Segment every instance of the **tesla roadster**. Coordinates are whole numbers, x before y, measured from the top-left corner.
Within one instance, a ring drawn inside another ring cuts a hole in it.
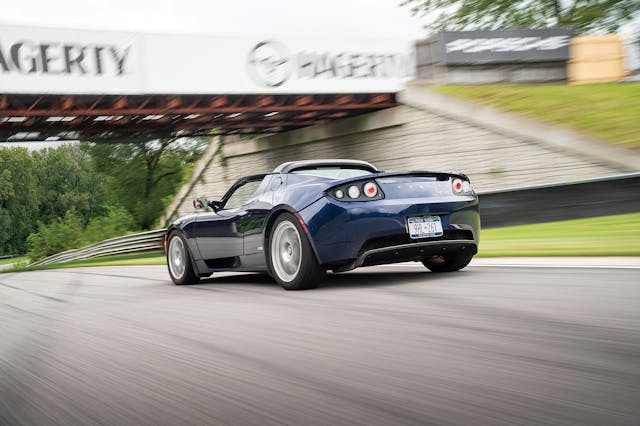
[[[283,163],[272,172],[244,177],[237,181],[220,200],[195,199],[194,208],[210,210],[178,218],[168,229],[164,242],[170,277],[175,284],[188,284],[219,271],[250,271],[267,273],[288,291],[313,288],[324,278],[326,271],[341,272],[364,266],[411,261],[419,261],[432,272],[451,272],[463,269],[477,252],[480,228],[478,199],[466,175],[460,173],[419,171],[409,172],[380,171],[367,162],[354,160],[312,160]]]

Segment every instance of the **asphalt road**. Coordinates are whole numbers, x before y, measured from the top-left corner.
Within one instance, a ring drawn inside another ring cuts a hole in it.
[[[313,291],[285,292],[261,274],[220,274],[195,286],[173,287],[163,267],[91,268],[0,275],[0,424],[139,424],[297,424],[302,425],[325,424],[588,424],[601,425],[640,424],[640,269],[533,268],[477,266],[452,274],[431,274],[421,267],[403,265],[361,269],[347,274],[329,275],[325,286]]]

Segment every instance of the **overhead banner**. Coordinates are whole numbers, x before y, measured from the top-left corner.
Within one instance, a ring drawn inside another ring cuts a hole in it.
[[[0,26],[0,93],[109,94],[205,94],[300,93],[351,93],[396,92],[415,75],[415,60],[412,43],[392,40],[341,40],[329,39],[221,37],[202,35],[125,33],[11,26]]]
[[[454,65],[492,64],[507,63],[550,62],[567,61],[569,57],[570,30],[566,28],[552,28],[548,29],[527,29],[484,31],[444,31],[437,34],[427,41],[431,46],[431,62]]]
[[[143,79],[141,65],[140,38],[136,34],[84,31],[74,31],[43,28],[0,26],[0,93],[117,93],[134,92],[140,90]]]

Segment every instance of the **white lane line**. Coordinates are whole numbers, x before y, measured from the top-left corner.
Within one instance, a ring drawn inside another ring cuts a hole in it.
[[[640,269],[640,266],[624,265],[555,265],[533,264],[475,264],[471,263],[468,267],[491,267],[524,268],[560,268],[583,269]],[[419,263],[400,263],[396,264],[379,265],[382,266],[409,267],[424,267]]]
[[[552,265],[530,264],[476,264],[472,264],[468,267],[506,267],[529,268],[557,268],[590,269],[640,269],[640,266],[620,265]]]

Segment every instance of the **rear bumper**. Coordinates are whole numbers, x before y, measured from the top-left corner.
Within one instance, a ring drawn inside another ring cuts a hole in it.
[[[469,252],[473,254],[477,253],[477,244],[472,240],[446,240],[444,241],[422,242],[394,246],[384,247],[363,252],[354,262],[350,262],[337,268],[334,272],[346,271],[361,266],[368,266],[424,259],[426,257],[441,255],[458,252]]]
[[[345,270],[360,266],[404,261],[453,250],[471,250],[475,253],[479,244],[480,221],[477,196],[452,196],[424,199],[383,200],[356,202],[341,202],[325,196],[299,212],[308,228],[319,262],[327,267],[339,270]],[[415,240],[410,238],[407,231],[407,217],[437,215],[441,217],[444,233],[442,237]]]

